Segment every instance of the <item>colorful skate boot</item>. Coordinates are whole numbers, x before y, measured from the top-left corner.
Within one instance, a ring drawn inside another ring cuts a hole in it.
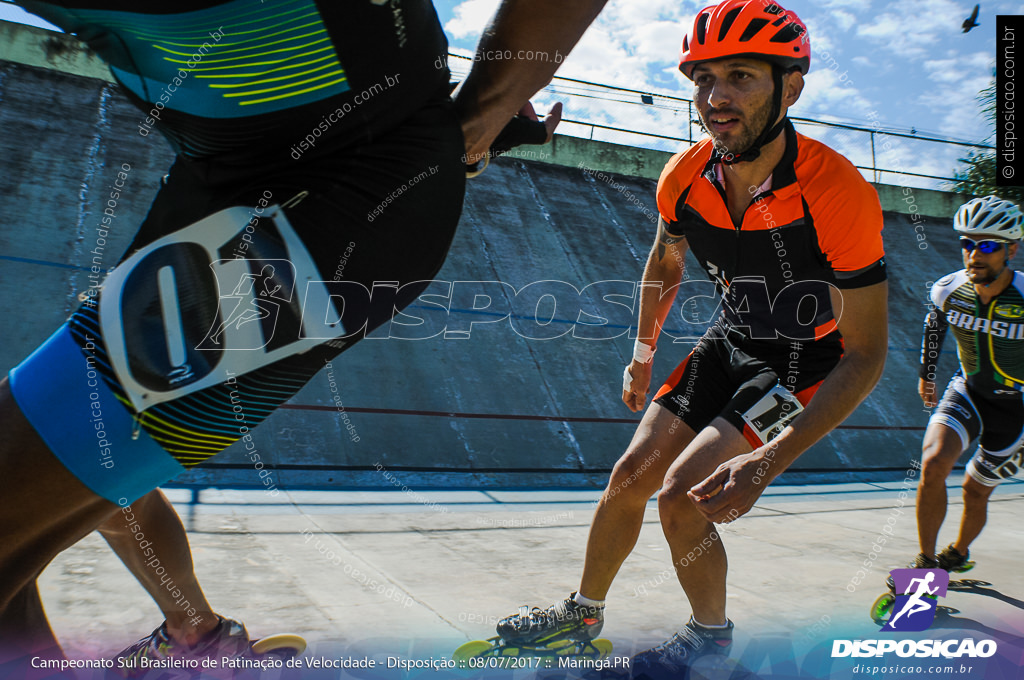
[[[911,563],[905,568],[916,569],[932,569],[941,567],[940,561],[926,557],[923,553],[919,553]],[[895,586],[892,573],[886,579],[886,584],[890,591],[895,592]]]
[[[574,592],[569,598],[546,609],[521,607],[518,613],[503,619],[497,625],[497,636],[486,640],[469,641],[455,650],[452,658],[467,668],[484,668],[479,660],[494,657],[536,657],[542,660],[541,668],[556,668],[559,659],[574,658],[598,661],[608,657],[612,650],[612,642],[597,637],[604,625],[603,607],[590,607],[577,604]]]
[[[502,619],[498,624],[496,629],[500,638],[508,644],[537,646],[557,638],[568,638],[580,640],[594,640],[603,628],[604,616],[603,607],[589,607],[577,604],[574,592],[570,597],[545,609],[521,607],[518,613]]]
[[[687,671],[696,665],[725,668],[725,659],[729,654],[732,644],[734,625],[730,620],[726,628],[707,628],[697,623],[691,615],[689,622],[678,632],[665,642],[658,646],[634,656],[630,664],[630,672],[619,676],[633,680],[681,680],[687,676]]]
[[[937,559],[933,560],[920,553],[907,568],[916,569],[931,569],[940,568],[951,573],[962,573],[968,571],[974,567],[975,563],[969,560],[969,550],[967,555],[961,555],[951,543],[937,555]],[[871,619],[880,625],[884,625],[887,621],[895,602],[896,593],[894,579],[891,573],[886,580],[886,584],[890,592],[880,595],[871,606]],[[968,586],[969,582],[965,581],[959,582],[950,581],[949,588]],[[937,609],[951,613],[957,612],[945,606]]]
[[[937,555],[938,565],[947,571],[953,573],[962,573],[970,570],[975,566],[975,562],[969,560],[969,549],[965,555],[961,555],[955,548],[953,544],[950,544]]]
[[[201,660],[208,658],[234,657],[251,654],[249,636],[243,624],[228,618],[218,616],[218,625],[193,646],[184,645],[173,640],[166,628],[166,621],[151,634],[122,651],[114,658],[115,668],[126,678],[142,677],[154,668],[160,668],[171,656],[182,660],[182,667],[201,669]],[[193,659],[199,663],[192,664]]]

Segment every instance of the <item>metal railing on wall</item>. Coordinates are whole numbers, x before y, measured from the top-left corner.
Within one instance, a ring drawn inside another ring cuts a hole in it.
[[[676,152],[683,150],[705,136],[692,99],[683,97],[556,76],[534,100],[547,104],[559,101],[566,102],[566,112],[559,130],[562,134],[630,146]],[[871,125],[859,125],[790,115],[798,131],[824,143],[846,156],[868,180],[878,183],[932,189],[947,189],[962,158],[973,152],[978,153],[993,150],[993,145],[917,133],[916,129],[904,130],[884,126],[880,120],[873,120]],[[473,60],[467,56],[451,54],[450,67],[457,76],[464,76]]]

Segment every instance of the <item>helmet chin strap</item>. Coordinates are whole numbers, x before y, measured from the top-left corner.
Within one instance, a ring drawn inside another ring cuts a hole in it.
[[[773,125],[771,121],[776,120],[781,112],[781,106],[783,83],[783,71],[781,67],[773,63],[771,67],[774,86],[772,105],[766,126],[758,137],[748,148],[739,153],[731,154],[715,146],[715,157],[725,165],[732,165],[736,163],[753,161],[759,157],[761,148],[774,140],[781,133],[785,126],[785,117]]]

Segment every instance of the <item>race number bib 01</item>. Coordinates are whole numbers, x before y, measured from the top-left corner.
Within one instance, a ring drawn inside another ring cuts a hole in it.
[[[803,406],[793,394],[777,383],[773,388],[766,393],[763,397],[743,414],[742,418],[758,437],[762,443],[766,444],[779,434],[793,418],[803,410]]]
[[[100,324],[114,373],[137,412],[225,381],[228,374],[240,375],[346,334],[337,308],[310,255],[278,206],[271,206],[257,222],[246,207],[233,207],[219,212],[148,245],[118,266],[104,282],[99,305]],[[248,244],[247,259],[229,259],[243,240]]]

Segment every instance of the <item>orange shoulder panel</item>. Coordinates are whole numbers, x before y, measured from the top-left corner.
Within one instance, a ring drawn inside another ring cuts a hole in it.
[[[674,222],[678,219],[675,214],[676,204],[681,194],[694,180],[704,168],[710,158],[712,143],[710,139],[706,139],[694,145],[684,152],[677,154],[671,158],[662,171],[657,188],[657,201],[659,212],[666,222]]]
[[[798,155],[795,167],[796,177],[813,219],[820,246],[836,271],[855,271],[868,266],[884,256],[882,236],[883,218],[877,193],[848,159],[820,142],[798,133]]]

